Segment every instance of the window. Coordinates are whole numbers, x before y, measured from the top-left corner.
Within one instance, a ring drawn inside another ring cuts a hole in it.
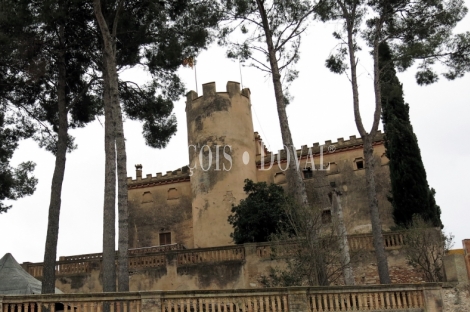
[[[153,197],[151,193],[152,192],[144,192],[142,198],[142,203],[148,203],[153,202]]]
[[[165,232],[167,233],[160,233],[159,236],[160,245],[167,245],[171,244],[171,233],[169,232]]]
[[[354,159],[355,166],[355,170],[361,170],[365,168],[365,163],[363,158],[361,157],[357,158]]]
[[[321,218],[322,222],[322,224],[328,224],[332,222],[332,218],[331,211],[330,209],[327,209],[323,210]]]
[[[274,175],[274,183],[277,184],[282,184],[286,183],[286,177],[284,173],[285,172],[279,172]]]
[[[304,179],[309,179],[313,178],[313,172],[311,168],[312,167],[308,167],[304,170],[303,171]]]
[[[168,191],[168,198],[166,199],[170,200],[173,199],[177,199],[179,198],[179,194],[177,189],[175,188],[170,188]]]

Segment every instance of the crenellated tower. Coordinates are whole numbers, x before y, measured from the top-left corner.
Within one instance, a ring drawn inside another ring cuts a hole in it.
[[[231,212],[232,204],[236,204],[246,196],[243,189],[245,179],[257,180],[257,171],[255,161],[256,154],[255,139],[251,113],[250,90],[246,89],[240,90],[240,84],[236,82],[228,82],[226,86],[226,92],[216,92],[216,84],[212,82],[203,85],[203,95],[198,97],[197,92],[191,91],[187,94],[186,110],[188,135],[189,159],[191,174],[193,232],[195,247],[221,246],[233,243],[230,234],[233,230],[227,219]]]

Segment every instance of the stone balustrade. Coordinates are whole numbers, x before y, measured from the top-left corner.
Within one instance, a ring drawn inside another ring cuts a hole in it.
[[[348,240],[351,250],[373,250],[374,248],[373,243],[373,239],[372,234],[355,234],[353,235],[348,235]],[[383,235],[384,245],[386,249],[391,249],[398,248],[404,245],[404,232],[384,232]]]
[[[236,260],[245,260],[245,253],[244,246],[235,245],[233,246],[227,246],[211,248],[195,249],[181,251],[177,252],[178,265],[192,264],[196,263],[209,262],[216,262]]]
[[[183,244],[176,243],[174,244],[165,245],[157,246],[146,247],[131,249],[129,249],[129,255],[145,254],[152,253],[164,252],[176,250],[182,250],[186,249]]]
[[[382,291],[376,291],[364,290],[344,292],[338,291],[328,291],[309,294],[308,298],[310,307],[310,311],[368,311],[400,310],[421,309],[425,309],[424,296],[423,291],[417,290],[403,290],[398,288]]]
[[[177,265],[185,265],[210,262],[237,261],[244,261],[246,252],[244,245],[235,245],[218,247],[191,249],[185,249],[180,243],[171,245],[134,249],[129,250],[129,265],[130,271],[135,271],[147,268],[165,266],[167,263],[167,255],[176,255],[177,259]],[[60,257],[60,261],[56,262],[56,272],[57,276],[84,273],[88,273],[92,269],[99,268],[101,264],[102,254],[89,254],[67,257]],[[256,243],[256,255],[260,258],[267,258],[271,257],[273,244],[280,246],[277,256],[280,257],[290,252],[289,245],[293,242],[285,243],[278,243],[266,242],[266,243]],[[351,250],[373,250],[372,234],[357,234],[355,235],[349,235],[348,238]],[[404,243],[404,236],[402,232],[389,232],[383,234],[386,249],[392,249],[401,247]],[[24,263],[23,265],[28,273],[35,277],[42,277],[42,263]]]
[[[87,254],[68,256],[63,256],[59,257],[59,261],[81,261],[86,260],[101,259],[102,257],[102,253],[94,253],[92,254]]]
[[[434,312],[442,311],[442,302],[441,285],[433,283],[415,285],[411,284],[334,287],[300,287],[252,289],[218,290],[196,291],[161,291],[114,293],[70,294],[48,295],[0,296],[0,312],[41,312],[47,309],[52,312],[66,311],[85,312],[102,312],[105,305],[109,305],[112,312],[138,312],[142,311],[175,312],[302,312],[377,311],[390,310],[396,312],[400,311],[413,312],[421,311]]]
[[[262,311],[285,312],[289,311],[288,304],[288,294],[275,291],[259,294],[245,293],[241,291],[240,293],[226,294],[220,294],[220,296],[214,296],[214,294],[202,294],[196,297],[183,296],[179,294],[172,295],[170,294],[162,298],[162,312],[180,312],[199,311],[203,312],[216,311]]]
[[[140,269],[154,268],[157,267],[165,266],[166,264],[166,257],[163,255],[155,255],[151,256],[147,256],[131,257],[129,259],[129,270],[132,271],[136,271]]]
[[[348,235],[348,241],[351,251],[370,250],[374,250],[373,243],[373,239],[372,234],[354,234],[352,235]],[[281,242],[276,244],[269,242],[265,243],[259,243],[257,247],[257,255],[262,258],[266,258],[271,257],[272,251],[273,246],[279,246],[276,256],[281,257],[281,258],[289,253],[289,249],[288,244],[296,244],[291,242],[287,243]],[[383,234],[384,244],[386,249],[393,249],[402,247],[404,244],[404,232],[387,232]]]

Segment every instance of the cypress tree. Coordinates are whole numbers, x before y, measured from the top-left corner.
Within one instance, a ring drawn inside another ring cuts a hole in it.
[[[408,227],[412,224],[412,217],[416,214],[436,227],[443,227],[440,218],[440,208],[436,204],[434,196],[436,191],[429,188],[425,170],[422,160],[417,138],[413,131],[409,116],[409,105],[404,101],[402,85],[397,77],[392,58],[392,54],[387,43],[382,42],[379,47],[379,53],[380,81],[382,93],[382,120],[384,125],[386,154],[390,161],[389,163],[391,184],[391,195],[389,199],[393,206],[393,214],[396,225]]]

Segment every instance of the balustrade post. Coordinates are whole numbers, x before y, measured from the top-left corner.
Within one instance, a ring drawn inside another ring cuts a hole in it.
[[[302,312],[309,311],[309,306],[308,302],[307,293],[305,289],[297,289],[293,287],[291,289],[289,286],[287,296],[288,294],[288,311],[291,312]]]
[[[424,303],[424,308],[426,312],[442,312],[443,310],[443,302],[441,290],[441,285],[437,284],[433,285],[427,285],[423,287]]]
[[[159,312],[163,311],[162,308],[162,297],[160,292],[157,293],[153,292],[150,293],[146,292],[140,292],[141,302],[140,307],[141,305],[141,311],[150,312]]]
[[[3,296],[0,296],[0,312],[3,312]]]

